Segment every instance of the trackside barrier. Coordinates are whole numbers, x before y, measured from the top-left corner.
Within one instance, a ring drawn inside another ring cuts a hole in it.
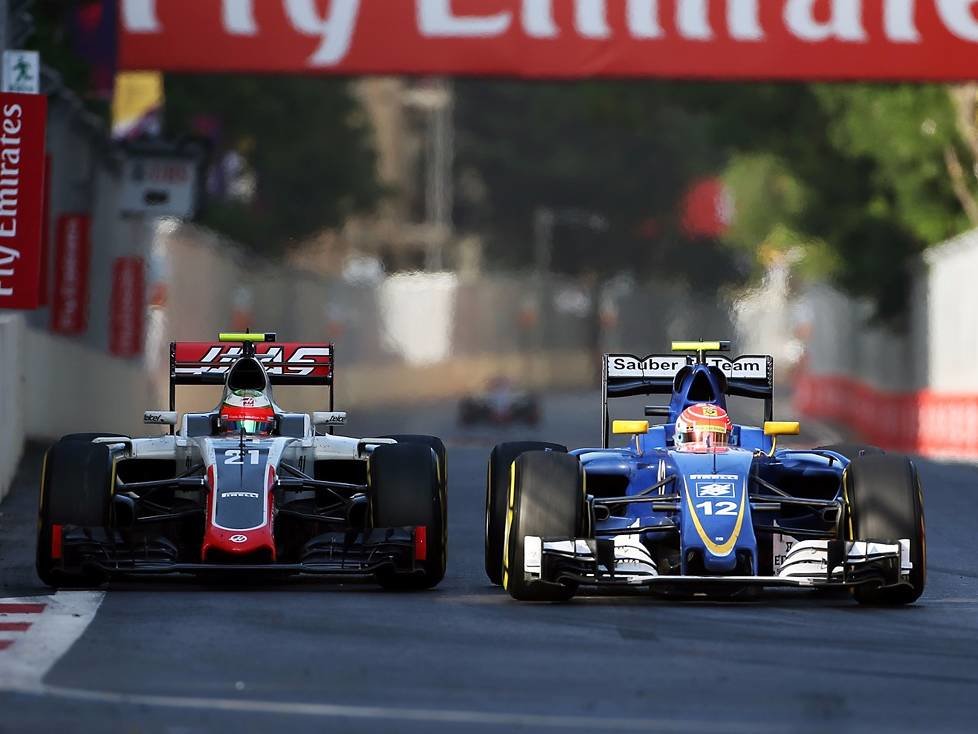
[[[861,438],[869,443],[894,450],[936,457],[961,458],[978,456],[978,394],[951,395],[925,390],[901,393],[881,391],[849,377],[804,375],[796,383],[795,401],[796,409],[808,416],[843,423],[855,431]]]
[[[961,459],[978,458],[978,296],[973,284],[978,280],[978,229],[928,251],[922,259],[909,299],[912,307],[904,331],[894,332],[868,324],[868,307],[824,286],[813,287],[800,298],[810,316],[805,368],[796,380],[795,408],[803,414],[844,424],[864,440],[885,448],[930,456]]]
[[[22,382],[23,375],[22,364],[24,333],[23,319],[19,315],[9,314],[0,314],[0,416],[4,416],[0,425],[0,500],[4,497],[9,489],[19,461],[25,440],[24,409]]]
[[[141,362],[111,358],[99,349],[32,329],[26,329],[23,342],[25,432],[30,438],[54,440],[64,434],[99,430],[134,435],[147,432],[142,422],[143,410],[156,401],[150,379]]]

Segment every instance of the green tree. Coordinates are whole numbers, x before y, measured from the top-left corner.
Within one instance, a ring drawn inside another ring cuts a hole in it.
[[[199,132],[202,124],[216,125],[217,138],[213,158],[217,166],[231,150],[240,155],[255,176],[255,197],[211,199],[202,214],[203,222],[255,251],[270,255],[295,246],[323,229],[341,224],[350,214],[369,211],[383,193],[375,177],[375,161],[369,124],[346,81],[320,77],[171,75],[166,78],[166,134],[172,138]]]
[[[752,237],[759,254],[764,244],[804,248],[808,270],[828,275],[847,292],[873,300],[878,319],[897,320],[905,311],[910,292],[909,279],[921,251],[969,227],[965,204],[973,199],[965,179],[963,197],[949,162],[962,161],[961,169],[975,163],[955,121],[955,107],[946,87],[935,85],[794,85],[691,86],[680,92],[686,104],[697,110],[710,110],[714,142],[730,151],[732,163],[727,178],[734,188],[740,216],[747,221],[733,232],[740,246],[749,249]],[[792,196],[779,196],[777,187],[787,180]],[[743,172],[757,166],[760,181]]]
[[[595,82],[556,84],[472,80],[456,83],[458,138],[457,165],[462,179],[479,178],[481,197],[462,201],[457,214],[460,227],[482,231],[488,240],[490,260],[507,267],[531,267],[534,213],[538,207],[584,210],[602,215],[610,228],[600,233],[578,225],[557,225],[552,265],[563,272],[606,274],[624,269],[675,277],[710,286],[739,277],[738,254],[714,242],[691,242],[682,236],[676,210],[688,183],[695,177],[719,171],[725,159],[711,141],[708,116],[675,103],[669,85],[631,82]]]

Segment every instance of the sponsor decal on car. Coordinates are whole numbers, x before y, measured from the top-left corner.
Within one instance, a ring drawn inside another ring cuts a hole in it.
[[[687,362],[686,357],[673,355],[650,355],[640,358],[630,355],[610,355],[608,359],[608,376],[614,378],[619,377],[672,378]]]
[[[332,373],[332,351],[328,344],[308,345],[293,343],[270,344],[261,343],[256,345],[256,357],[265,366],[269,376],[330,378]],[[244,355],[243,349],[237,345],[183,342],[176,344],[175,361],[175,375],[225,374],[231,365]]]
[[[741,357],[735,360],[722,356],[713,356],[706,359],[708,364],[721,370],[728,378],[747,379],[766,379],[768,370],[768,358],[763,356],[757,357]]]
[[[736,493],[735,484],[732,482],[696,482],[695,489],[696,498],[736,498]]]
[[[230,492],[224,492],[220,495],[222,499],[227,498],[241,497],[258,499],[260,497],[259,493],[254,492],[238,491],[232,491]]]

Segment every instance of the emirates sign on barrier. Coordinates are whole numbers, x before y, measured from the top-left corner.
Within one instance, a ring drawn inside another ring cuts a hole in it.
[[[36,309],[41,301],[40,285],[42,254],[42,222],[45,162],[46,97],[40,95],[0,93],[0,309]]]
[[[121,0],[121,60],[123,68],[198,71],[490,75],[536,78],[651,77],[753,79],[872,79],[951,80],[978,78],[978,0]]]

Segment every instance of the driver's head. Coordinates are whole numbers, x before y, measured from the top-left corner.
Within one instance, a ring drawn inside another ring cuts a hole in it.
[[[222,432],[230,434],[239,434],[243,431],[247,435],[267,436],[272,434],[275,426],[275,417],[274,410],[269,400],[262,392],[253,390],[233,390],[225,397],[220,409],[220,427]]]
[[[686,408],[681,414],[676,422],[675,447],[677,451],[708,451],[715,448],[725,448],[729,446],[733,430],[733,425],[726,411],[722,408],[713,404],[699,403]]]

